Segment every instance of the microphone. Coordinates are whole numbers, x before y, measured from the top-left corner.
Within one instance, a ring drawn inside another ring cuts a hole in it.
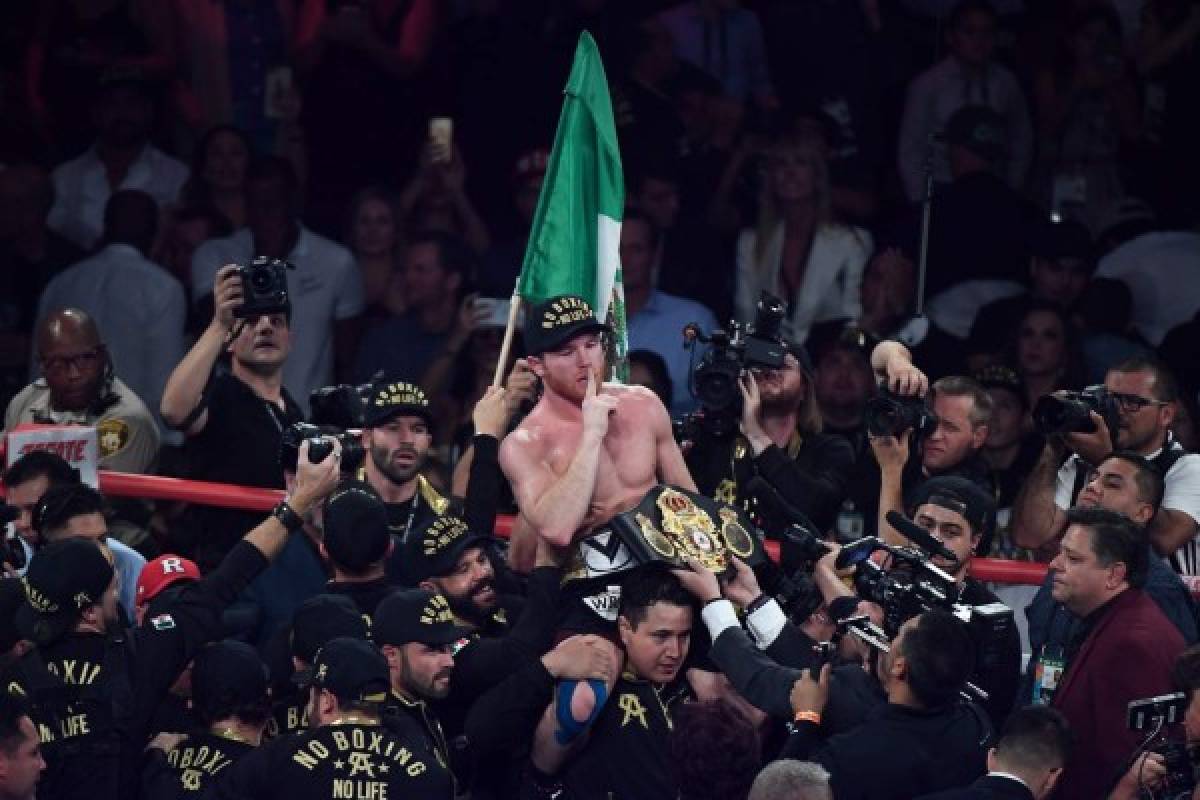
[[[885,517],[888,523],[902,535],[922,549],[932,554],[957,563],[958,559],[956,555],[924,529],[914,523],[895,510],[887,512]]]

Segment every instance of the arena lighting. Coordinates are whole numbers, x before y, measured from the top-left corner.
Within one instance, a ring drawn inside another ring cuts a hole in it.
[[[105,495],[184,502],[249,511],[270,511],[286,494],[281,490],[246,487],[228,484],[99,470],[100,489]],[[1013,584],[1040,585],[1046,573],[1047,565],[1038,563],[987,558],[974,558],[971,564],[971,574],[980,580]],[[506,539],[511,533],[514,517],[507,515],[497,515],[495,534]],[[778,542],[766,542],[767,552],[777,561],[779,553]],[[1200,586],[1190,586],[1196,595]]]

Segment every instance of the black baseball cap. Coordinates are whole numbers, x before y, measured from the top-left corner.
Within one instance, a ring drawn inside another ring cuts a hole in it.
[[[427,423],[432,424],[432,412],[429,401],[423,389],[414,383],[403,381],[391,381],[380,379],[372,384],[365,401],[364,424],[366,428],[378,427],[398,416],[418,416],[424,419]]]
[[[390,692],[390,675],[387,661],[379,650],[367,640],[341,636],[326,643],[316,655],[312,667],[298,672],[293,680],[303,688],[315,687],[329,690],[338,697],[356,702],[383,703]]]
[[[42,645],[48,645],[65,635],[73,626],[84,608],[99,602],[113,580],[114,569],[96,542],[88,539],[70,538],[49,544],[33,555],[23,580],[27,602],[17,612],[17,626],[23,637]]]
[[[996,516],[996,505],[994,499],[980,487],[968,479],[958,476],[947,475],[930,478],[919,485],[912,496],[911,506],[914,511],[922,505],[930,503],[961,513],[973,530],[973,535],[980,535],[981,541],[988,539],[995,526]]]
[[[308,599],[294,613],[292,625],[291,646],[292,655],[302,661],[311,663],[319,650],[328,642],[336,638],[354,638],[367,641],[369,634],[368,625],[362,614],[352,600],[347,595],[321,594]]]
[[[558,295],[535,305],[526,313],[524,329],[524,342],[527,354],[536,356],[559,347],[573,338],[582,334],[609,331],[609,327],[600,321],[589,303],[582,297],[575,295]]]
[[[340,567],[353,571],[361,571],[385,558],[391,541],[388,529],[386,508],[375,489],[365,482],[353,480],[342,482],[325,502],[323,514],[323,543],[330,560]]]
[[[945,138],[948,143],[964,147],[995,166],[1004,162],[1008,152],[1008,137],[1003,117],[997,112],[986,106],[974,105],[961,108],[952,115],[946,123]]]
[[[468,636],[469,632],[456,624],[448,602],[443,595],[424,589],[411,589],[394,593],[385,598],[378,606],[373,617],[373,639],[378,646],[389,645],[398,646],[413,642],[436,646],[448,645]]]
[[[1023,409],[1028,407],[1028,397],[1026,387],[1020,375],[1011,367],[1004,365],[990,365],[975,373],[974,379],[983,389],[997,388],[1006,390],[1016,395]]]
[[[211,721],[213,714],[221,710],[265,703],[269,698],[269,680],[267,668],[255,649],[246,643],[227,639],[210,644],[200,650],[193,663],[191,681],[193,705],[202,717]]]
[[[442,577],[453,572],[461,555],[470,547],[482,545],[489,537],[471,532],[463,519],[448,514],[431,518],[423,528],[413,531],[406,541],[404,553],[404,571],[410,583],[415,584],[432,577]]]

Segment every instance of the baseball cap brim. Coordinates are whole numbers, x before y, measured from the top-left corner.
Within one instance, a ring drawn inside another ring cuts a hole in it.
[[[584,321],[575,326],[565,327],[540,337],[536,345],[536,352],[530,351],[529,355],[539,355],[556,349],[577,336],[593,333],[607,333],[611,332],[610,326],[597,320]],[[530,337],[526,337],[527,343]]]
[[[365,412],[364,425],[368,428],[378,427],[400,416],[419,416],[429,424],[433,424],[432,408],[413,405],[396,405],[380,409],[372,413],[373,409],[369,409]]]

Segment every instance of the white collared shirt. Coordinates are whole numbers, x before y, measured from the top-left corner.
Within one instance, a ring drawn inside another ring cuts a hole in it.
[[[300,226],[296,243],[286,259],[297,268],[288,274],[289,293],[292,306],[291,329],[291,350],[283,371],[285,386],[307,415],[309,394],[314,389],[329,385],[333,378],[333,326],[336,321],[354,317],[364,309],[364,293],[361,275],[353,256],[348,249]],[[212,293],[214,279],[221,266],[232,263],[248,265],[255,255],[253,237],[249,229],[244,228],[227,237],[209,240],[196,249],[192,259],[191,280],[193,297],[197,299]]]
[[[102,236],[104,209],[114,189],[109,183],[105,167],[92,147],[80,156],[56,167],[52,174],[56,199],[46,222],[50,228],[84,249],[91,249]],[[119,188],[143,191],[152,197],[160,208],[175,202],[189,174],[187,166],[148,144],[130,166]]]

